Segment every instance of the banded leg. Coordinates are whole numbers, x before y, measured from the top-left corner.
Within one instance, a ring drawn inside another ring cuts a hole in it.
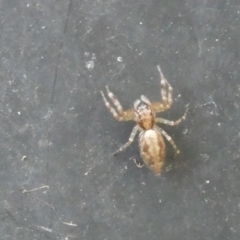
[[[182,121],[186,119],[186,116],[189,109],[187,108],[183,116],[177,120],[175,121],[171,121],[166,119],[160,118],[156,118],[155,121],[161,123],[168,125],[174,126],[179,125]]]
[[[110,98],[117,110],[120,115],[123,114],[123,110],[122,106],[114,94],[111,92],[110,91],[107,85],[106,87],[107,93],[109,98]]]
[[[123,109],[120,103],[113,93],[109,90],[108,86],[106,86],[107,92],[109,98],[112,102],[115,107],[116,107],[117,111],[116,111],[114,107],[111,106],[111,105],[106,98],[102,90],[101,92],[100,92],[102,96],[103,100],[105,104],[105,105],[112,114],[116,120],[121,121],[126,121],[133,120],[134,116],[134,112],[132,109],[126,110],[128,111],[123,111]]]
[[[157,68],[159,72],[160,76],[161,90],[161,94],[163,102],[167,105],[171,105],[172,103],[172,88],[171,86],[166,79],[163,74],[161,69],[159,65],[158,64]],[[168,87],[168,92],[167,90]]]
[[[172,90],[173,90],[171,86],[168,82],[166,78],[165,78],[159,65],[158,64],[157,68],[159,72],[160,76],[161,92],[161,94],[162,102],[156,102],[152,103],[152,105],[153,109],[157,112],[161,112],[166,110],[170,108],[173,102],[172,97]]]
[[[113,155],[115,155],[124,150],[132,143],[138,131],[138,125],[136,125],[133,129],[131,133],[127,143],[126,143],[122,146],[115,152],[114,153]]]
[[[175,151],[175,154],[179,154],[180,152],[180,151],[176,145],[174,141],[164,130],[157,126],[153,127],[162,134],[167,140],[167,142],[168,140],[174,149]]]

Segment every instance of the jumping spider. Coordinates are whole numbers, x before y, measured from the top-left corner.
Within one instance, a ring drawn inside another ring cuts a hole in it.
[[[140,153],[142,158],[147,166],[156,174],[160,174],[162,169],[165,157],[165,144],[163,136],[168,140],[174,149],[176,154],[181,153],[172,139],[163,129],[156,125],[156,123],[161,123],[173,126],[177,125],[184,120],[185,120],[188,109],[187,109],[182,117],[176,121],[170,121],[166,119],[156,117],[156,113],[162,112],[167,110],[171,107],[173,102],[172,97],[172,88],[163,74],[161,70],[160,66],[157,66],[160,76],[161,92],[162,102],[155,102],[151,103],[147,97],[143,95],[138,99],[134,102],[134,108],[124,111],[120,103],[113,93],[109,89],[106,85],[107,94],[109,98],[112,102],[115,108],[112,107],[106,98],[103,92],[101,91],[102,98],[106,106],[116,120],[121,121],[127,121],[134,120],[137,124],[133,129],[129,138],[128,142],[119,148],[114,154],[114,155],[122,151],[128,147],[133,141],[138,131],[140,131],[139,138],[139,143]]]

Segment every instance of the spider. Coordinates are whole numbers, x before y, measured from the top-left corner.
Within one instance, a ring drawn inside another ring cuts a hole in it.
[[[114,106],[113,108],[104,95],[103,90],[101,93],[103,100],[107,108],[111,113],[116,120],[121,121],[134,121],[137,123],[134,127],[127,142],[118,149],[114,154],[115,155],[124,150],[132,143],[138,131],[140,131],[139,138],[139,142],[140,154],[145,163],[156,175],[160,174],[164,163],[166,150],[164,137],[168,140],[176,152],[174,153],[179,155],[180,151],[173,140],[163,129],[156,125],[156,123],[160,123],[175,126],[179,124],[184,120],[185,120],[188,108],[186,110],[183,116],[176,121],[172,121],[162,118],[156,116],[157,113],[162,112],[167,110],[171,107],[173,102],[172,97],[172,88],[163,74],[161,69],[159,65],[157,67],[160,75],[161,93],[162,102],[151,102],[147,97],[143,95],[133,103],[133,108],[128,110],[124,111],[120,103],[114,94],[109,90],[108,86],[106,86],[107,95],[112,102]],[[136,163],[138,167],[143,167]]]

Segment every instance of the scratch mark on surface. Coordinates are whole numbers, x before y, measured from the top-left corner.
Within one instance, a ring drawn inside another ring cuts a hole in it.
[[[38,198],[36,198],[36,199],[46,205],[53,210],[59,219],[61,223],[69,226],[74,226],[74,227],[78,226],[78,225],[72,222],[73,221],[69,222],[63,222],[62,219],[56,209],[50,204]]]
[[[53,84],[52,87],[51,101],[50,104],[51,111],[53,110],[53,106],[54,100],[55,90],[56,84],[58,77],[59,64],[61,59],[63,44],[63,39],[66,32],[67,27],[70,14],[70,12],[72,4],[72,0],[70,0],[68,8],[68,11],[66,20],[65,25],[63,31],[62,39],[60,45],[57,61],[56,67]],[[48,127],[47,137],[48,141],[47,152],[47,161],[46,165],[47,179],[47,185],[49,185],[49,168],[50,150],[50,133],[52,124],[52,120],[50,117],[49,129]],[[49,228],[51,228],[53,216],[52,215],[52,211],[50,211],[50,223]],[[51,202],[50,194],[48,191],[48,201]]]
[[[198,50],[199,48],[198,53],[199,58],[200,57],[202,53],[202,51],[203,41],[198,39]]]
[[[212,97],[210,97],[210,101],[206,102],[207,103],[202,104],[199,106],[197,107],[200,107],[208,105],[214,105],[215,108],[217,108],[217,104],[213,101]]]
[[[57,61],[57,65],[56,67],[54,79],[53,85],[52,89],[53,87],[51,99],[51,104],[53,104],[55,91],[55,87],[58,76],[59,63],[61,58],[63,43],[63,38],[60,45],[60,47]],[[72,0],[70,0],[68,11],[67,17],[64,28],[63,35],[63,36],[65,35],[68,22],[71,8],[72,2]]]
[[[40,235],[42,236],[43,234],[46,238],[47,239],[56,239],[54,238],[53,237],[49,235],[44,232],[40,231],[39,229],[34,226],[29,226],[23,223],[16,218],[9,210],[5,208],[6,209],[4,209],[6,213],[10,220],[16,224],[17,226],[21,226],[28,230],[34,231]]]
[[[48,185],[44,185],[46,186],[43,186],[29,190],[23,189],[22,192],[25,193],[33,192],[41,189],[48,188],[49,190],[49,186]]]
[[[200,108],[202,107],[211,105],[215,107],[214,108],[215,110],[208,113],[212,115],[218,115],[216,116],[220,115],[218,113],[218,107],[216,103],[215,102],[212,97],[209,97],[210,101],[207,102],[199,105],[197,105],[193,108],[197,109],[195,108]]]

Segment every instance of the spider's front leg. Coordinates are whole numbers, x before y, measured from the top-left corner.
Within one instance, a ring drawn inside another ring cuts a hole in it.
[[[114,107],[111,106],[111,105],[106,98],[102,90],[101,92],[100,92],[102,96],[103,100],[105,104],[105,105],[112,114],[115,119],[119,121],[126,121],[133,120],[134,118],[134,111],[135,110],[131,109],[124,111],[120,103],[114,94],[109,90],[108,86],[106,86],[107,93],[109,98],[112,102],[115,107],[116,107],[117,111],[116,111]]]
[[[161,92],[161,94],[162,102],[153,102],[152,105],[153,110],[157,112],[162,112],[170,108],[173,102],[172,97],[172,90],[173,90],[171,86],[168,82],[164,75],[163,74],[161,69],[159,65],[158,64],[157,68],[159,72],[160,76]]]
[[[122,146],[115,152],[114,153],[113,155],[115,155],[124,150],[132,143],[139,129],[138,125],[136,125],[133,129],[131,133],[127,143],[126,143]]]

